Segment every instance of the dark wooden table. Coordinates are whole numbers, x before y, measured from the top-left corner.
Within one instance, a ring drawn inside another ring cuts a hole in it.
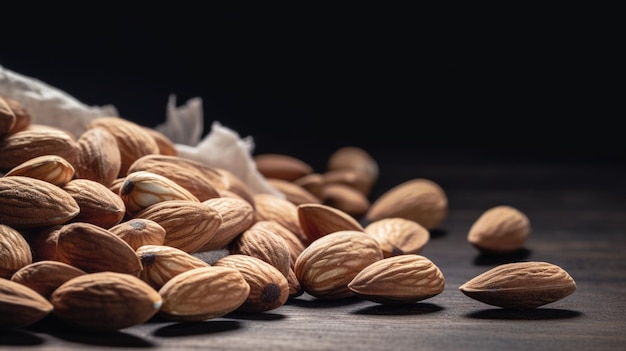
[[[69,329],[51,317],[27,328],[0,331],[0,349],[51,350],[86,349],[100,350],[123,349],[284,350],[623,350],[626,344],[626,164],[623,159],[583,160],[543,157],[537,160],[530,156],[512,159],[467,153],[436,154],[424,152],[411,155],[374,154],[381,166],[381,177],[373,196],[405,180],[422,177],[437,181],[446,191],[449,201],[449,214],[440,230],[433,231],[431,239],[422,253],[440,267],[446,279],[446,289],[438,296],[410,305],[387,307],[363,300],[319,301],[305,294],[270,312],[259,314],[234,313],[201,323],[181,324],[155,318],[147,323],[112,333],[88,333]],[[560,265],[576,280],[577,290],[566,298],[530,311],[505,310],[484,304],[466,297],[457,289],[462,283],[500,263],[522,260],[545,261]],[[499,258],[483,256],[467,243],[466,236],[473,221],[487,208],[502,204],[512,205],[525,212],[531,221],[532,232],[523,250],[513,255]]]

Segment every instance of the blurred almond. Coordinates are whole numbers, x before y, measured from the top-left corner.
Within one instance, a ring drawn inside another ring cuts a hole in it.
[[[369,192],[369,189],[375,184],[379,176],[379,165],[369,152],[362,148],[357,146],[346,146],[338,149],[331,154],[327,163],[327,168],[329,171],[346,170],[353,171],[362,176],[366,179],[367,186],[364,187],[366,196]]]
[[[162,155],[177,156],[178,152],[175,145],[169,137],[159,131],[148,127],[144,127],[144,130],[153,137],[156,142],[158,146],[159,152]]]
[[[412,220],[420,224],[429,230],[435,229],[441,226],[447,215],[448,209],[448,202],[446,194],[438,184],[430,180],[422,178],[416,178],[404,182],[388,190],[375,200],[371,205],[365,217],[367,221],[372,222],[383,218],[398,217]]]
[[[28,264],[32,263],[32,254],[29,244],[24,236],[19,232],[13,228],[4,224],[0,224],[0,278],[10,279],[13,274],[20,269]]]
[[[297,205],[305,203],[321,203],[321,200],[310,192],[301,186],[296,184],[293,182],[280,179],[272,178],[268,178],[267,182],[277,190],[284,194],[286,199],[291,202]]]
[[[41,320],[51,313],[54,307],[48,300],[32,289],[19,283],[4,278],[0,278],[0,312],[0,329],[9,328],[20,328],[29,326]]]
[[[522,248],[531,231],[531,227],[528,217],[518,209],[510,206],[501,205],[493,207],[485,211],[473,224],[468,233],[467,238],[468,242],[479,250],[488,253],[505,253],[514,251]]]
[[[265,178],[273,178],[291,181],[300,178],[313,172],[312,166],[300,159],[290,155],[275,153],[267,153],[265,154],[259,154],[254,156],[253,159],[256,164],[257,169]]]
[[[311,173],[291,181],[295,184],[300,186],[308,191],[313,195],[319,199],[321,199],[324,185],[325,184],[325,180],[323,175],[319,173]]]
[[[336,208],[356,218],[360,217],[366,213],[370,206],[370,201],[364,194],[351,186],[337,183],[336,184],[330,183],[324,186],[322,194],[322,204]]]

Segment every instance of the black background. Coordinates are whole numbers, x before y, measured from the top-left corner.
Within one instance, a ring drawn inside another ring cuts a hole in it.
[[[151,127],[164,121],[168,95],[175,94],[179,105],[194,97],[202,97],[206,134],[215,120],[245,136],[253,136],[256,153],[273,152],[288,153],[319,166],[334,149],[347,145],[363,146],[375,155],[392,155],[399,151],[412,162],[419,162],[420,154],[440,150],[456,152],[460,157],[482,154],[497,155],[504,159],[544,159],[625,160],[620,122],[624,110],[616,103],[622,83],[616,70],[621,45],[615,9],[579,7],[486,7],[447,5],[437,9],[373,5],[245,6],[227,9],[182,2],[136,8],[105,2],[82,6],[36,5],[19,9],[4,8],[0,66],[38,79],[61,89],[88,105],[115,105],[121,116]]]

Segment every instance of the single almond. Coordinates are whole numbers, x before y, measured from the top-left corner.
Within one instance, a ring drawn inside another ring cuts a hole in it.
[[[360,231],[365,230],[362,226],[355,218],[343,211],[327,205],[319,204],[303,204],[297,206],[297,213],[300,226],[309,243],[331,233],[343,230]]]
[[[304,291],[315,297],[325,299],[334,299],[355,296],[347,286],[362,269],[379,260],[383,259],[383,254],[376,240],[362,231],[348,230],[344,230],[328,234],[312,242],[300,255],[294,264],[294,272]]]
[[[349,289],[362,298],[382,304],[389,304],[412,303],[430,298],[443,292],[445,285],[444,276],[439,268],[429,259],[421,255],[411,254],[405,254],[386,258],[377,261],[362,269],[348,285]]]
[[[502,205],[493,207],[483,212],[479,218],[474,222],[469,231],[467,237],[468,242],[479,250],[486,253],[505,253],[514,251],[522,248],[531,232],[530,222],[527,216],[519,210],[510,206]]]
[[[57,254],[59,261],[72,265],[88,273],[107,271],[118,272],[138,276],[142,269],[142,265],[134,250],[126,242],[109,231],[94,224],[77,222],[64,225],[59,232],[57,240]]]
[[[429,230],[435,229],[441,226],[447,215],[448,209],[448,200],[446,195],[442,188],[438,184],[431,180],[422,178],[416,178],[404,182],[388,190],[384,193],[372,203],[365,217],[368,222],[376,221],[383,218],[398,217],[412,220],[420,224]]]
[[[79,214],[80,208],[75,199],[66,191],[57,186],[43,180],[22,176],[11,176],[9,177],[0,177],[0,222],[18,230],[43,228],[66,223]]]
[[[160,245],[145,245],[137,248],[136,253],[142,264],[143,268],[139,277],[157,290],[173,277],[183,272],[196,268],[210,266],[206,262],[184,251],[170,246]]]
[[[54,306],[44,297],[32,289],[19,283],[4,278],[0,278],[0,312],[0,328],[19,328],[29,326],[41,320],[52,312]]]
[[[228,249],[231,254],[243,254],[255,257],[264,261],[273,266],[286,277],[291,267],[291,257],[289,247],[283,238],[269,230],[257,227],[252,227],[235,238],[229,246]]]
[[[208,266],[193,269],[182,273],[169,280],[158,292],[164,301],[159,313],[165,319],[182,322],[198,322],[223,316],[234,311],[246,301],[250,291],[250,287],[243,275],[237,269],[229,267]]]
[[[76,178],[89,179],[108,186],[118,177],[121,167],[121,154],[115,136],[105,128],[98,127],[94,127],[84,131],[77,140],[78,155],[75,162]]]
[[[562,268],[554,264],[546,262],[532,262],[516,262],[499,265],[473,278],[459,287],[460,291],[468,297],[486,304],[511,309],[533,309],[562,299],[573,293],[576,289],[576,284],[573,278]]]
[[[88,179],[73,179],[62,187],[76,202],[80,209],[79,213],[70,221],[75,222],[84,222],[94,224],[103,228],[109,228],[120,223],[124,218],[126,211],[126,207],[124,202],[119,196],[111,192],[108,187],[96,181]]]
[[[188,253],[193,253],[197,251],[209,242],[215,235],[222,222],[222,217],[218,210],[203,203],[189,200],[171,200],[157,203],[148,207],[137,214],[134,218],[139,218],[151,220],[162,226],[166,232],[164,244],[170,246],[180,249]]]
[[[0,278],[10,279],[14,273],[25,266],[31,264],[33,259],[29,244],[24,236],[19,232],[13,228],[3,224],[0,224]]]
[[[12,176],[19,175],[43,180],[58,186],[62,186],[69,182],[74,177],[75,171],[74,167],[65,159],[57,155],[44,155],[35,157],[18,165],[7,172],[4,176]]]
[[[42,260],[26,265],[17,271],[12,275],[11,280],[21,284],[27,286],[40,294],[45,298],[49,299],[54,291],[61,285],[70,279],[87,273],[82,270],[69,264],[58,261],[48,260]]]
[[[80,329],[98,331],[113,331],[126,328],[144,323],[154,316],[161,309],[162,299],[157,291],[137,277],[128,274],[115,272],[97,272],[89,274],[80,275],[65,282],[54,291],[50,299],[54,307],[53,314],[60,319]]]
[[[265,154],[258,154],[253,157],[257,169],[265,178],[275,178],[290,181],[300,178],[313,172],[313,167],[299,158],[287,154],[271,153],[267,153]]]
[[[367,186],[364,186],[364,194],[369,194],[369,191],[379,178],[379,166],[377,162],[371,154],[361,147],[357,146],[344,146],[334,151],[330,156],[327,163],[327,167],[328,171],[346,170],[354,171],[356,173],[363,176],[366,181]]]
[[[199,202],[196,196],[186,189],[170,179],[161,175],[147,171],[136,171],[128,174],[124,179],[119,192],[119,196],[123,201],[125,205],[127,214],[132,217],[149,206],[159,202],[173,200],[186,200]]]
[[[119,237],[130,245],[135,250],[144,245],[163,245],[165,240],[166,230],[159,224],[151,220],[140,218],[133,218],[109,228],[110,232]]]
[[[383,253],[386,258],[393,256],[405,254],[419,254],[430,240],[430,232],[420,224],[414,221],[402,218],[385,218],[372,222],[365,227],[364,231],[375,238],[379,244]]]
[[[75,138],[71,135],[62,129],[49,126],[30,125],[27,129],[11,134],[0,139],[0,169],[9,170],[35,157],[46,155],[57,155],[64,158],[71,164],[73,164],[78,152]]]
[[[359,218],[366,213],[370,206],[370,200],[362,192],[348,185],[337,183],[329,183],[324,186],[321,199],[323,204],[329,206],[336,208],[356,218]]]
[[[238,307],[238,311],[255,313],[264,312],[275,309],[285,304],[289,297],[289,285],[286,276],[281,273],[276,267],[262,260],[252,256],[241,254],[231,254],[220,259],[214,263],[214,266],[219,266],[235,268],[241,273],[250,287],[248,297],[242,305]]]

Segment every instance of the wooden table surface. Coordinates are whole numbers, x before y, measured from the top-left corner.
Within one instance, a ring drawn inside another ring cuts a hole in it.
[[[182,324],[155,318],[144,324],[111,333],[90,333],[73,330],[49,317],[27,328],[0,331],[0,349],[47,350],[87,349],[98,350],[124,349],[277,350],[614,350],[622,350],[626,344],[626,166],[623,159],[578,162],[527,158],[514,160],[468,155],[406,155],[401,158],[375,153],[381,168],[381,176],[372,196],[406,180],[419,177],[431,179],[443,187],[449,199],[449,213],[440,230],[434,231],[422,254],[438,265],[446,279],[445,290],[439,295],[414,304],[388,307],[359,299],[320,301],[306,294],[289,301],[278,309],[259,314],[234,313],[200,323]],[[573,294],[559,301],[528,311],[507,310],[487,305],[464,296],[457,288],[467,280],[501,263],[523,260],[546,261],[561,266],[576,280],[577,288]],[[500,204],[512,205],[525,212],[531,221],[532,231],[524,250],[514,255],[498,258],[481,256],[465,239],[471,225],[485,209]]]

